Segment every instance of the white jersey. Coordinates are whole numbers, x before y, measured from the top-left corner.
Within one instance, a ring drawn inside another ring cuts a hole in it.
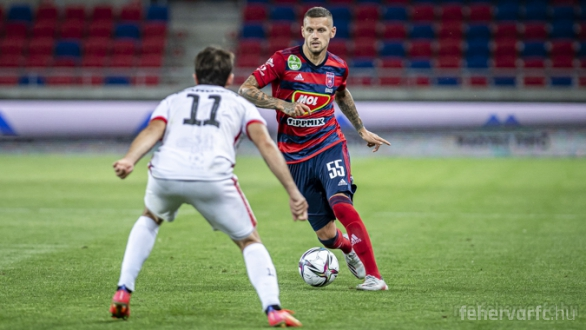
[[[157,107],[151,116],[151,120],[162,120],[166,122],[167,126],[162,140],[162,144],[154,154],[149,166],[152,176],[159,179],[188,180],[219,180],[231,178],[235,160],[236,148],[242,133],[247,134],[248,125],[255,122],[266,123],[255,106],[237,94],[223,87],[208,85],[198,85],[166,97]]]

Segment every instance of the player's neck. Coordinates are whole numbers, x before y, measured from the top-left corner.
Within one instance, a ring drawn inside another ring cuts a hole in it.
[[[308,60],[313,64],[317,66],[321,64],[325,59],[327,53],[327,49],[324,49],[321,53],[317,54],[310,52],[306,45],[303,45],[302,49],[303,53]]]

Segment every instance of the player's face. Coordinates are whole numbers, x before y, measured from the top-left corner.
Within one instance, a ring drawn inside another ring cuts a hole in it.
[[[336,29],[333,25],[332,19],[325,17],[319,17],[315,18],[309,17],[305,17],[302,29],[302,34],[305,40],[305,44],[311,53],[317,55],[326,50],[330,39],[334,37]]]

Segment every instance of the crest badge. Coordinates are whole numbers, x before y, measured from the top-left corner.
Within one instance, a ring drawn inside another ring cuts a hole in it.
[[[335,76],[334,73],[330,72],[327,72],[326,75],[326,85],[328,88],[332,88],[334,85],[335,80]]]
[[[301,69],[302,64],[300,58],[294,55],[290,55],[288,58],[287,62],[289,69],[293,70],[297,70]]]

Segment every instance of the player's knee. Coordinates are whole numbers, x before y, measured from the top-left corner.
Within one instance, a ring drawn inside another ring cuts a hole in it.
[[[351,199],[347,196],[343,194],[337,194],[333,196],[329,199],[329,201],[330,207],[334,210],[336,205],[342,204],[353,205],[353,203]]]
[[[143,213],[143,216],[145,216],[153,220],[156,224],[160,226],[163,222],[163,219],[160,218],[156,216],[156,215],[146,208],[145,209]]]

